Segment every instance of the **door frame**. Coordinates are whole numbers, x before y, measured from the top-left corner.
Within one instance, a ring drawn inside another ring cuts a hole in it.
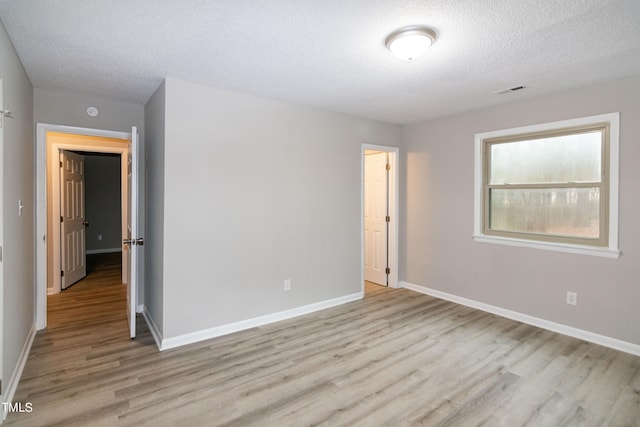
[[[47,308],[47,179],[47,132],[54,132],[81,135],[89,137],[102,137],[126,140],[130,137],[130,132],[124,132],[75,127],[63,125],[37,123],[36,128],[36,329],[40,330],[46,328]],[[53,143],[50,152],[55,153],[62,149],[90,152],[116,153],[121,155],[121,182],[123,206],[122,205],[123,218],[126,217],[126,205],[128,198],[128,193],[126,176],[127,170],[127,147],[91,146],[75,143]],[[55,213],[60,211],[59,186],[60,181],[57,155],[52,155],[50,160],[53,174],[52,179],[57,184],[52,186],[52,209]],[[60,232],[59,227],[53,227],[51,238],[54,249],[60,247]],[[52,293],[60,292],[61,278],[54,274],[54,280]],[[54,250],[52,263],[60,265],[60,255],[59,250]],[[122,226],[125,231],[127,224],[124,218]],[[127,273],[123,270],[123,276]]]
[[[128,219],[126,218],[126,203],[128,199],[128,190],[126,182],[127,156],[128,149],[103,146],[91,146],[90,148],[82,144],[60,143],[53,143],[51,146],[51,154],[50,165],[52,172],[52,211],[59,216],[61,211],[60,200],[60,168],[57,166],[58,158],[55,154],[65,150],[84,152],[97,152],[113,154],[119,154],[121,158],[121,198],[122,202],[121,217],[121,236],[126,234],[126,228]],[[59,227],[54,227],[50,237],[53,247],[57,249],[61,247],[61,233]],[[61,292],[61,278],[57,274],[53,274],[53,287],[47,290],[47,294],[55,294]],[[53,265],[61,265],[61,255],[59,250],[54,250],[51,261]],[[122,273],[123,281],[126,280],[126,271],[127,265],[123,262],[123,271]],[[127,259],[123,254],[123,261]]]
[[[372,150],[384,152],[389,154],[389,162],[390,166],[389,179],[389,212],[390,220],[388,237],[387,235],[389,249],[388,264],[390,271],[388,278],[388,287],[393,288],[398,288],[398,251],[399,245],[398,241],[399,233],[399,147],[376,145],[363,143],[361,147],[361,212],[360,216],[361,222],[360,230],[361,236],[361,288],[364,296],[364,253],[365,249],[364,240],[364,194],[365,172],[365,150]]]

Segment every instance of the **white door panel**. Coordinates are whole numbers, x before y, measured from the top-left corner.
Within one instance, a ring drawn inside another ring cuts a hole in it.
[[[136,336],[136,311],[137,303],[136,299],[137,293],[139,264],[138,257],[139,248],[143,243],[143,239],[139,236],[138,223],[138,205],[139,201],[138,192],[138,152],[139,148],[138,139],[137,128],[133,127],[132,129],[128,155],[128,195],[129,199],[127,205],[128,227],[127,239],[123,241],[128,252],[127,285],[127,314],[131,339]]]
[[[84,156],[68,151],[61,151],[61,190],[60,194],[61,200],[61,255],[62,277],[61,286],[64,290],[86,276],[85,235],[85,191]]]
[[[365,250],[364,259],[365,280],[387,286],[387,224],[386,219],[388,206],[387,205],[388,190],[387,153],[365,154],[364,211],[364,244]]]

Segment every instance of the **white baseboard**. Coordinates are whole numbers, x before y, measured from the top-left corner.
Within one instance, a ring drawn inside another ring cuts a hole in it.
[[[151,316],[147,311],[145,306],[144,306],[142,314],[145,320],[153,337],[157,347],[161,350],[162,348],[162,336]]]
[[[407,282],[401,280],[400,286],[414,291],[490,313],[555,332],[607,347],[635,355],[640,357],[640,345],[628,342],[576,328],[499,307],[480,302]]]
[[[362,299],[364,295],[363,291],[353,294],[300,307],[236,322],[183,335],[164,339],[158,334],[161,344],[158,346],[161,351],[201,341],[236,332],[284,320],[354,301]],[[158,339],[152,330],[157,344]]]
[[[19,382],[28,358],[32,344],[36,334],[35,322],[31,328],[26,339],[16,365],[9,381],[3,389],[4,393],[2,396],[2,402],[12,402]],[[0,421],[4,421],[8,413],[5,405],[3,405]]]
[[[88,255],[93,254],[100,254],[109,253],[122,252],[122,248],[120,247],[116,248],[95,249],[87,250],[84,252]]]

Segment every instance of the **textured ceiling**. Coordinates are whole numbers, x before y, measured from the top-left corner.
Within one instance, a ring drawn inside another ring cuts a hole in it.
[[[431,0],[411,1],[389,0],[135,0],[0,0],[0,17],[35,87],[78,91],[144,105],[165,76],[212,86],[394,123],[408,123],[561,90],[640,74],[640,0]],[[397,28],[413,24],[429,25],[437,31],[439,38],[427,54],[410,64],[397,60],[384,47],[384,38]],[[527,86],[526,90],[495,96],[493,92],[519,85]]]

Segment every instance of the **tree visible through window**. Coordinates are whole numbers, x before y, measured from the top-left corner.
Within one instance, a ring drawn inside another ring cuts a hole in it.
[[[610,247],[610,156],[611,124],[608,120],[564,127],[554,127],[544,130],[544,125],[536,126],[536,131],[517,132],[511,133],[507,131],[476,135],[477,164],[481,165],[481,184],[476,186],[481,192],[480,209],[476,209],[482,236],[508,238],[565,244]],[[617,182],[615,187],[617,200]]]

